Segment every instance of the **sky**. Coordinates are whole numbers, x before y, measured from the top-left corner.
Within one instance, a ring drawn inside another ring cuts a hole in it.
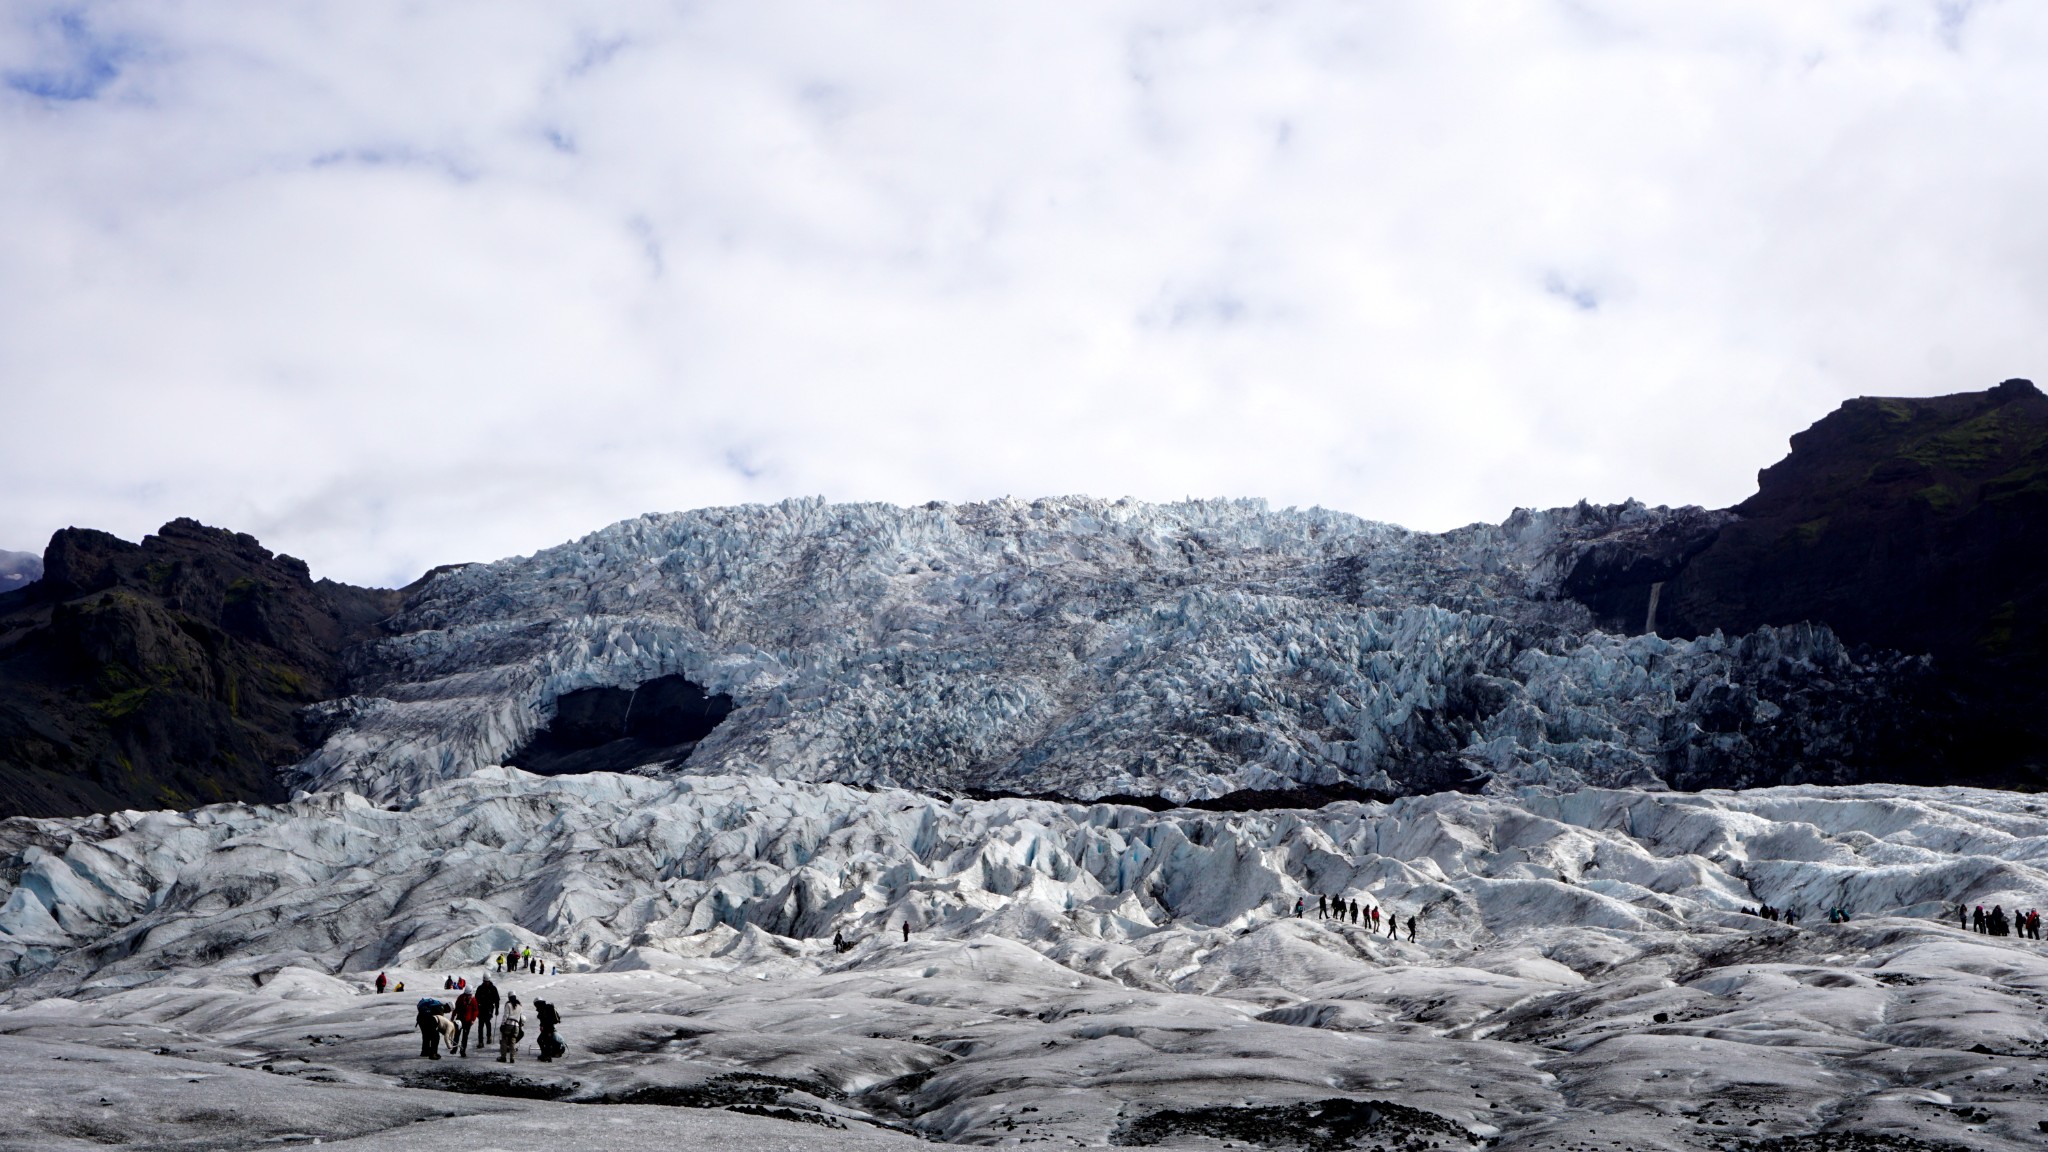
[[[1256,496],[1435,530],[1580,499],[1722,506],[1742,500],[1795,433],[1853,395],[1936,395],[2048,374],[2048,5],[1989,1],[1616,3],[1604,0],[831,2],[10,2],[0,27],[0,548],[36,550],[65,524],[139,537],[177,515],[249,532],[337,580],[396,585],[439,563],[525,554],[640,513],[808,496],[905,504],[1040,496]]]

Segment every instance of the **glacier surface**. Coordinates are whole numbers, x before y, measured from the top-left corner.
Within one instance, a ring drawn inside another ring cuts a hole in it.
[[[1687,640],[1607,633],[1562,589],[1589,552],[1708,512],[1580,505],[1436,535],[1243,500],[1160,505],[1068,499],[911,508],[804,501],[638,518],[533,556],[439,574],[352,664],[358,694],[310,710],[325,735],[287,804],[0,822],[0,1062],[17,1120],[0,1148],[242,1148],[322,1142],[355,1148],[884,1148],[933,1139],[965,1143],[1399,1150],[1691,1148],[1775,1152],[2036,1148],[2048,1126],[2048,960],[2034,941],[1968,932],[1958,907],[2048,904],[2048,802],[1989,790],[1839,784],[1925,662],[1848,648],[1809,625]],[[733,712],[683,758],[613,773],[542,777],[504,766],[583,688],[626,688],[673,675],[732,697]],[[527,946],[560,970],[499,979],[565,1010],[566,1060],[419,1059],[413,996]],[[1118,795],[1186,801],[1308,785],[1382,796],[1306,810],[1151,810]],[[1797,925],[1749,914],[1763,904],[1800,912]],[[375,995],[379,971],[413,991]]]
[[[1146,794],[1180,802],[1238,791],[1345,785],[1390,794],[1497,785],[1685,787],[1845,781],[1857,739],[1884,726],[1892,686],[1918,666],[1911,657],[1851,653],[1825,628],[1804,625],[1684,641],[1606,634],[1560,589],[1577,558],[1606,539],[1701,511],[1578,505],[1442,534],[1419,533],[1319,509],[1274,511],[1258,500],[1160,505],[1074,498],[908,508],[801,501],[640,517],[535,555],[439,575],[355,662],[360,694],[314,709],[328,737],[290,776],[304,790],[347,789],[383,802],[506,760],[548,722],[564,693],[680,675],[735,698],[735,712],[676,770],[947,791],[1093,798]]]
[[[1795,1140],[1778,1148],[2036,1147],[2048,1112],[2048,961],[2036,943],[1959,928],[1957,904],[2048,904],[2048,805],[2024,795],[1962,789],[1785,787],[1713,794],[1526,787],[1511,795],[1435,794],[1301,811],[1226,813],[1018,799],[972,800],[758,777],[536,776],[489,766],[387,806],[341,790],[282,804],[4,823],[0,843],[0,1061],[25,1108],[23,1148],[185,1139],[213,1148],[326,1138],[378,1148],[575,1145],[624,1147],[730,1138],[735,1147],[856,1147],[911,1136],[963,1142],[1223,1146],[1253,1130],[1268,1147],[1721,1148],[1735,1138]],[[561,973],[499,977],[513,991],[562,1005],[571,1055],[559,1064],[461,1059],[419,1060],[408,995],[374,995],[376,972],[434,991],[506,947],[534,947]],[[1316,914],[1320,897],[1402,917],[1401,937]],[[1796,926],[1744,914],[1761,903],[1800,910]]]

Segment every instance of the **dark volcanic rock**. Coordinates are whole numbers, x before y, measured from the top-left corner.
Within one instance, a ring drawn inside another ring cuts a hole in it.
[[[132,808],[186,807],[225,800],[285,800],[274,769],[301,758],[309,748],[295,716],[300,707],[341,693],[341,653],[401,606],[404,591],[363,589],[312,578],[302,561],[268,552],[254,538],[179,519],[137,544],[91,529],[63,529],[53,536],[42,562],[42,580],[0,596],[0,816],[76,814]]]
[[[1765,625],[1823,622],[1851,646],[1933,656],[1933,676],[1917,681],[1889,725],[1896,743],[1869,778],[1951,780],[2033,787],[2048,784],[2048,677],[2042,666],[2048,651],[2048,399],[2029,381],[2010,380],[1988,391],[1922,399],[1856,398],[1791,440],[1791,455],[1759,474],[1759,493],[1732,509],[1637,538],[1618,535],[1581,554],[1564,587],[1611,627],[1644,632],[1652,593],[1657,599],[1655,630],[1664,636],[1741,635]]]
[[[1717,539],[1723,527],[1737,519],[1733,513],[1689,507],[1637,524],[1624,524],[1594,539],[1580,551],[1565,578],[1562,592],[1590,608],[1602,630],[1623,634],[1657,633],[1672,636],[1672,629],[1660,626],[1659,612],[1669,615],[1662,588]]]
[[[2048,399],[2028,381],[2012,380],[1988,391],[1926,399],[1856,399],[1793,438],[1789,457],[1759,474],[1759,493],[1732,510],[1740,518],[1725,526],[1665,589],[1664,607],[1674,634],[1747,631],[1761,625],[1824,619],[1845,641],[1934,654],[1938,659],[2037,664],[2043,653],[2048,567]]]

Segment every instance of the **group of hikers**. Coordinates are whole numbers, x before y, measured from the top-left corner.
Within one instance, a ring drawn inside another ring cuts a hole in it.
[[[1988,911],[1980,904],[1972,908],[1966,903],[1959,903],[1958,908],[1959,927],[1979,933],[1997,936],[2015,936],[2040,940],[2041,917],[2038,910],[2023,912],[2016,910],[2009,916],[2000,905],[1993,905]],[[1794,911],[1764,905],[1754,909],[1745,907],[1742,912],[1769,920],[1795,924],[1799,915]],[[1849,923],[1851,918],[1848,909],[1837,907],[1828,909],[1827,919],[1830,924]]]
[[[518,1046],[526,1031],[518,994],[503,995],[487,974],[472,992],[465,977],[449,976],[444,979],[444,990],[457,993],[452,1003],[428,995],[416,1003],[416,1023],[422,1038],[421,1058],[439,1060],[441,1047],[466,1059],[474,1033],[478,1052],[484,1051],[494,1030],[498,1043],[498,1062],[515,1063]],[[561,1014],[552,1003],[535,998],[534,1013],[540,1029],[537,1045],[541,1062],[550,1062],[567,1051],[556,1030]],[[494,955],[492,963],[497,972],[547,973],[551,967],[526,948]],[[377,993],[405,991],[404,981],[390,982],[387,973],[380,972],[373,983]]]
[[[467,1058],[473,1032],[477,1037],[477,1050],[482,1053],[494,1028],[498,1042],[497,1062],[513,1064],[526,1030],[519,996],[514,992],[501,997],[497,987],[487,974],[473,993],[464,986],[451,1004],[432,997],[423,997],[416,1003],[416,1023],[422,1038],[421,1058],[439,1060],[442,1045],[460,1057]],[[547,1000],[534,999],[535,1018],[540,1028],[537,1045],[541,1062],[551,1062],[567,1050],[556,1031],[561,1018],[558,1009]]]
[[[1374,906],[1361,907],[1358,900],[1319,895],[1316,909],[1318,919],[1329,919],[1367,926],[1376,934],[1382,925],[1382,910]],[[1384,918],[1389,939],[1398,938],[1402,918],[1390,911]],[[1406,929],[1408,941],[1415,942],[1417,923],[1414,915],[1407,917]],[[1306,910],[1305,896],[1295,900],[1293,912],[1294,918],[1304,918]]]
[[[1981,905],[1977,905],[1972,912],[1959,904],[1959,919],[1963,926],[1975,932],[1997,936],[2015,935],[2036,940],[2041,940],[2041,918],[2038,909],[2022,913],[2016,909],[2010,918],[2000,905],[1995,905],[1988,911]]]
[[[530,947],[494,955],[494,963],[498,972],[508,971],[547,974],[549,965],[539,957],[535,955]],[[558,963],[553,970],[555,974],[559,974]]]

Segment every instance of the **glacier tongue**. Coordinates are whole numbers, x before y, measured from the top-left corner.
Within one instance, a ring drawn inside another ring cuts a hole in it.
[[[1373,944],[1394,960],[1504,941],[1557,925],[1638,933],[1693,927],[1744,931],[1754,925],[1739,909],[1764,904],[1805,910],[1810,921],[1829,906],[1918,918],[1947,917],[1959,900],[2013,907],[2048,903],[2048,815],[2018,796],[1970,790],[1794,787],[1714,794],[1528,789],[1515,798],[1444,794],[1302,811],[1218,813],[1011,799],[971,801],[743,776],[658,780],[612,773],[546,778],[490,767],[386,809],[350,793],[310,794],[285,806],[212,808],[0,824],[0,853],[20,862],[0,904],[0,965],[44,991],[152,980],[168,969],[291,961],[326,970],[460,963],[504,948],[532,945],[592,968],[654,950],[701,956],[709,946],[753,947],[763,940],[879,939],[894,931],[1013,938],[1102,976],[1160,988],[1194,981],[1212,993],[1229,981],[1206,968],[1172,974],[1185,935],[1222,942],[1288,918],[1295,901],[1339,896],[1420,919],[1423,945]]]
[[[677,770],[937,790],[1068,796],[1159,795],[1179,802],[1241,790],[1348,784],[1387,793],[1523,784],[1679,787],[1843,780],[1859,737],[1882,726],[1888,686],[1916,666],[1902,657],[1853,657],[1825,629],[1803,626],[1687,641],[1601,633],[1559,587],[1585,541],[1679,514],[1635,505],[1552,510],[1433,536],[1317,509],[1273,511],[1257,500],[1150,504],[1071,499],[910,508],[803,501],[642,517],[529,557],[440,575],[356,662],[361,694],[314,709],[330,736],[292,775],[299,786],[393,800],[508,759],[548,721],[563,694],[679,674],[736,700],[735,712]]]
[[[1223,813],[1009,799],[978,801],[755,777],[536,776],[488,767],[386,807],[349,792],[312,793],[289,804],[0,823],[1,1061],[35,1147],[163,1138],[212,1113],[246,1142],[359,1136],[369,1148],[426,1148],[491,1130],[591,1133],[606,1111],[544,1101],[733,1108],[800,1121],[776,1148],[878,1140],[876,1124],[962,1142],[1196,1143],[1255,1128],[1267,1145],[1312,1148],[1332,1115],[1390,1146],[1708,1147],[1725,1138],[1878,1132],[1976,1148],[2026,1148],[2044,1103],[2048,961],[2031,941],[1975,935],[1955,926],[1956,901],[2015,909],[2048,903],[2048,812],[2030,796],[1963,789],[1781,787],[1728,794],[1525,788],[1514,796],[1445,794],[1291,811]],[[530,945],[563,974],[499,976],[511,990],[565,1009],[568,1063],[517,1065],[417,1059],[411,998],[457,974],[475,981],[493,952]],[[774,1138],[723,1112],[703,1117],[616,1115],[680,1141]],[[1418,920],[1414,943],[1349,920],[1351,902]],[[90,1061],[91,1087],[48,1075],[53,1061]],[[1796,928],[1740,912],[1763,902],[1802,913]],[[367,991],[379,970],[408,983],[404,997]],[[1318,915],[1323,898],[1347,901],[1343,920]]]

